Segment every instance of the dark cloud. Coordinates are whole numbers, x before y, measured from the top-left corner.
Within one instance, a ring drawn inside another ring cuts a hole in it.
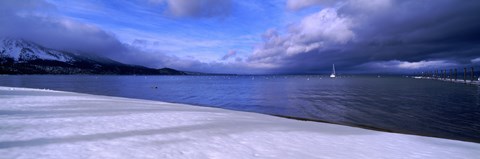
[[[281,34],[273,30],[267,31],[264,36],[265,42],[259,45],[248,59],[251,63],[264,64],[269,64],[274,72],[284,72],[288,73],[297,72],[310,73],[329,72],[332,63],[338,66],[339,71],[352,72],[410,72],[414,70],[424,70],[436,68],[457,67],[462,67],[466,65],[479,65],[471,61],[480,57],[480,19],[478,15],[480,8],[480,1],[469,0],[465,1],[443,0],[404,0],[400,1],[386,0],[376,0],[372,1],[360,0],[348,0],[338,3],[333,7],[327,7],[316,13],[306,16],[299,22],[292,25],[286,33]],[[320,5],[316,1],[310,5]]]
[[[19,38],[35,42],[44,46],[51,48],[75,52],[83,52],[103,54],[109,56],[129,50],[111,34],[95,26],[74,21],[69,19],[57,17],[51,14],[55,12],[55,7],[50,4],[43,1],[7,1],[9,0],[0,2],[2,13],[0,17],[0,36],[5,37]],[[2,10],[5,8],[9,8],[10,9]]]
[[[167,4],[167,13],[168,13],[174,16],[181,17],[195,17],[193,18],[202,17],[222,17],[227,16],[231,13],[232,4],[231,0],[151,0],[150,2],[158,4]]]
[[[315,5],[330,5],[334,3],[336,1],[334,0],[287,0],[286,4],[288,9],[293,10],[298,10],[309,7]]]
[[[182,58],[172,55],[167,55],[158,51],[145,51],[144,47],[153,46],[158,46],[160,42],[141,39],[136,39],[129,43],[123,43],[119,41],[115,35],[92,24],[82,23],[66,17],[60,16],[56,9],[56,6],[45,1],[37,0],[25,0],[19,1],[8,0],[4,1],[0,1],[0,37],[4,37],[17,38],[31,41],[50,48],[84,54],[93,54],[110,58],[124,63],[141,65],[154,68],[169,67],[182,70],[205,72],[222,72],[240,70],[241,65],[237,64],[229,65],[221,63],[211,62],[201,62],[192,58]],[[229,15],[231,5],[229,0],[176,0],[174,1],[168,1],[169,11],[176,16],[202,17],[221,16]]]
[[[82,54],[92,54],[110,58],[124,63],[142,65],[152,67],[175,67],[172,62],[166,63],[175,58],[167,56],[162,53],[147,53],[138,48],[139,45],[147,45],[147,40],[138,39],[129,44],[122,43],[112,34],[96,26],[75,21],[70,19],[57,16],[55,6],[43,1],[37,0],[33,1],[10,1],[0,1],[0,33],[0,37],[5,37],[21,39],[31,41],[46,47],[61,50]]]
[[[137,46],[143,46],[144,47],[150,43],[146,40],[142,39],[134,39],[134,42],[133,40],[132,45]]]
[[[220,59],[222,60],[227,60],[232,57],[236,56],[236,51],[235,50],[231,50]]]
[[[235,60],[237,62],[243,62],[243,58],[239,57],[236,57]],[[480,62],[480,58],[477,60],[476,61]]]
[[[135,39],[129,44],[120,42],[113,33],[104,30],[94,25],[83,23],[64,17],[58,16],[55,6],[45,1],[35,0],[11,1],[8,0],[4,1],[0,1],[0,37],[18,38],[31,41],[50,48],[86,54],[93,54],[107,57],[125,63],[141,65],[154,68],[169,67],[182,70],[204,72],[224,73],[227,72],[240,72],[237,70],[245,70],[245,73],[250,73],[255,70],[241,69],[244,65],[239,63],[229,64],[214,62],[202,62],[193,58],[182,58],[172,55],[167,55],[161,52],[155,51],[145,51],[144,48],[151,45],[158,46],[160,42],[141,39]],[[202,1],[183,1],[172,1],[169,5],[181,16],[210,16],[225,11],[228,7],[220,9],[231,2],[227,1],[206,0]],[[235,56],[236,52],[231,50],[225,59]],[[180,9],[185,6],[184,10]]]

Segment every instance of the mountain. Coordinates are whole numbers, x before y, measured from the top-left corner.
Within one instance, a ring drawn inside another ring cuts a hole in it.
[[[75,53],[47,48],[32,42],[24,40],[12,39],[8,38],[0,39],[0,74],[131,74],[154,75],[185,75],[185,72],[180,71],[169,68],[155,69],[142,66],[124,64],[107,58],[94,55]]]

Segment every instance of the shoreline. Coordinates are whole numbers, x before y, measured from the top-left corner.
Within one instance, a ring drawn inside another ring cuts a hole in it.
[[[455,140],[385,132],[328,123],[295,120],[263,114],[189,105],[130,98],[103,96],[69,92],[24,88],[4,87],[0,86],[0,137],[0,153],[7,158],[86,158],[90,157],[101,158],[239,158],[323,158],[393,158],[474,158],[480,155],[480,144]]]
[[[449,137],[446,137],[439,135],[426,134],[411,132],[394,130],[377,127],[359,124],[351,123],[340,123],[332,122],[324,120],[301,117],[290,116],[274,114],[265,113],[261,113],[250,111],[245,111],[229,109],[218,107],[206,105],[193,104],[176,102],[165,101],[155,100],[136,98],[122,97],[105,95],[99,94],[95,94],[76,92],[58,90],[54,90],[42,88],[34,88],[20,87],[0,86],[0,88],[4,87],[8,88],[21,89],[43,90],[70,93],[74,93],[88,95],[107,97],[116,98],[122,98],[136,100],[142,100],[160,102],[182,105],[188,105],[208,108],[212,108],[225,110],[232,111],[246,112],[259,114],[272,116],[284,118],[292,120],[306,121],[331,124],[359,128],[370,130],[392,133],[410,135],[414,135],[428,137],[432,137],[436,138],[454,140],[468,142],[480,144],[480,139],[477,140],[473,139],[465,139]],[[469,84],[471,83],[467,83],[467,85]],[[411,78],[414,79],[416,78]]]
[[[38,90],[51,91],[69,93],[73,93],[87,95],[97,96],[111,98],[121,98],[135,100],[142,100],[167,103],[177,105],[187,105],[197,107],[211,108],[225,110],[230,111],[234,111],[252,113],[273,116],[293,120],[314,122],[331,124],[351,127],[364,129],[369,130],[400,134],[421,136],[437,138],[442,139],[454,140],[459,141],[468,142],[480,144],[480,140],[452,138],[444,137],[437,135],[425,134],[417,133],[413,132],[399,131],[371,126],[359,124],[351,123],[340,123],[332,122],[324,120],[316,119],[312,119],[308,118],[291,116],[281,115],[275,114],[261,113],[250,111],[245,111],[228,109],[206,105],[201,105],[184,103],[176,102],[170,102],[157,100],[153,100],[137,98],[122,97],[105,95],[99,94],[92,94],[88,93],[74,92],[41,88],[14,87],[6,86],[0,86],[0,88],[4,87],[7,88],[18,89],[22,89],[29,90],[27,89]],[[470,84],[475,85],[471,83],[466,83],[467,85]],[[429,79],[432,80],[437,80],[435,79]],[[442,79],[438,81],[443,81]],[[464,82],[460,84],[465,84]]]
[[[358,124],[350,123],[339,123],[331,122],[323,120],[313,119],[297,117],[286,116],[280,115],[276,115],[270,114],[273,116],[275,116],[289,119],[303,121],[308,121],[315,122],[332,124],[337,125],[348,126],[352,127],[365,129],[369,130],[378,131],[384,132],[401,134],[410,135],[422,136],[427,137],[431,137],[435,138],[453,140],[467,142],[475,143],[480,144],[480,140],[474,140],[462,139],[450,138],[442,137],[434,135],[423,134],[419,133],[408,132],[404,132],[387,129],[380,128],[376,127]]]

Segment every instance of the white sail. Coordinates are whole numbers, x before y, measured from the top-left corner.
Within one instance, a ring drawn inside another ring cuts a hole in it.
[[[331,75],[330,76],[331,78],[335,78],[336,76],[335,67],[333,63],[333,71]]]

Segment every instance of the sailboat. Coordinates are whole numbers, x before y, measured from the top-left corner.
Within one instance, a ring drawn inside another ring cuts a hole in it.
[[[330,78],[335,78],[336,77],[335,73],[336,75],[335,71],[335,67],[333,63],[333,71],[331,75],[330,74]]]

